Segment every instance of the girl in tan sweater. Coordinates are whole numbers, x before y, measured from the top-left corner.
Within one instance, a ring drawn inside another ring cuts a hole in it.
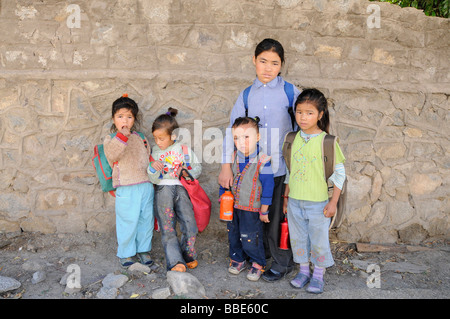
[[[142,264],[151,265],[153,262],[150,256],[151,244],[153,233],[154,220],[153,207],[154,189],[147,174],[147,168],[149,164],[150,149],[146,141],[135,130],[139,124],[138,115],[139,110],[137,104],[125,94],[112,104],[112,114],[113,124],[111,130],[114,134],[107,135],[104,140],[104,149],[106,157],[113,170],[113,186],[117,188],[115,205],[116,215],[116,227],[118,246],[117,254],[123,267],[127,267],[134,263],[137,255]]]

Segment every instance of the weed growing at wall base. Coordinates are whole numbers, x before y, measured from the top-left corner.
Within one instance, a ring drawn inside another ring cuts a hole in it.
[[[448,0],[369,0],[372,1],[376,1],[387,2],[398,5],[402,7],[413,7],[420,10],[422,9],[427,16],[433,16],[438,17],[449,18],[450,5]]]

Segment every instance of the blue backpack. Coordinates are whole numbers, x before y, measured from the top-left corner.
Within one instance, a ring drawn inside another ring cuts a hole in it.
[[[96,172],[103,192],[109,192],[114,198],[115,196],[114,191],[117,189],[113,187],[112,178],[112,168],[109,164],[106,157],[104,152],[104,148],[103,144],[99,144],[94,147],[94,155],[92,159],[92,163]],[[142,139],[146,148],[147,148],[147,143],[144,136],[142,132],[137,132]],[[110,134],[111,138],[115,137],[117,133]]]
[[[291,118],[291,122],[293,130],[294,130],[295,126],[295,116],[293,111],[294,95],[294,85],[290,83],[285,81],[284,88],[284,90],[288,98],[289,102],[289,106],[288,112]],[[244,104],[245,110],[245,115],[247,118],[248,114],[248,97],[251,89],[251,85],[244,90],[243,95]]]

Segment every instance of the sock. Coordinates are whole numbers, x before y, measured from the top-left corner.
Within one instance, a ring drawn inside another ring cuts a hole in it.
[[[325,269],[326,268],[320,267],[315,266],[314,268],[313,277],[314,278],[318,280],[323,281],[323,276]]]
[[[301,263],[300,266],[300,273],[301,273],[308,276],[309,278],[310,274],[309,263]]]
[[[279,274],[281,273],[273,269],[270,269],[273,273],[278,275]]]

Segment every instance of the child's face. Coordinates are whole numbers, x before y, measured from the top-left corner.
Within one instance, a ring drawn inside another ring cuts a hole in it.
[[[173,134],[172,136],[168,134],[167,130],[163,128],[159,129],[155,129],[157,130],[153,131],[153,135],[155,142],[160,149],[163,150],[167,149],[170,146],[174,144],[175,137]]]
[[[281,59],[277,52],[271,51],[265,51],[261,53],[256,57],[253,57],[253,62],[255,66],[257,78],[263,83],[266,84],[276,78],[280,72],[282,65]]]
[[[130,131],[133,126],[135,121],[135,118],[133,114],[130,109],[124,108],[120,108],[122,109],[117,110],[113,118],[113,122],[118,131],[120,131],[125,128],[129,129]]]
[[[232,129],[233,137],[236,148],[246,156],[248,156],[256,150],[256,145],[260,138],[260,134],[257,131],[255,127],[250,124],[245,124]]]
[[[315,105],[308,102],[303,102],[305,103],[298,104],[296,108],[295,118],[297,123],[302,131],[308,134],[315,134],[321,131],[317,124],[321,118],[324,112],[319,112]]]

